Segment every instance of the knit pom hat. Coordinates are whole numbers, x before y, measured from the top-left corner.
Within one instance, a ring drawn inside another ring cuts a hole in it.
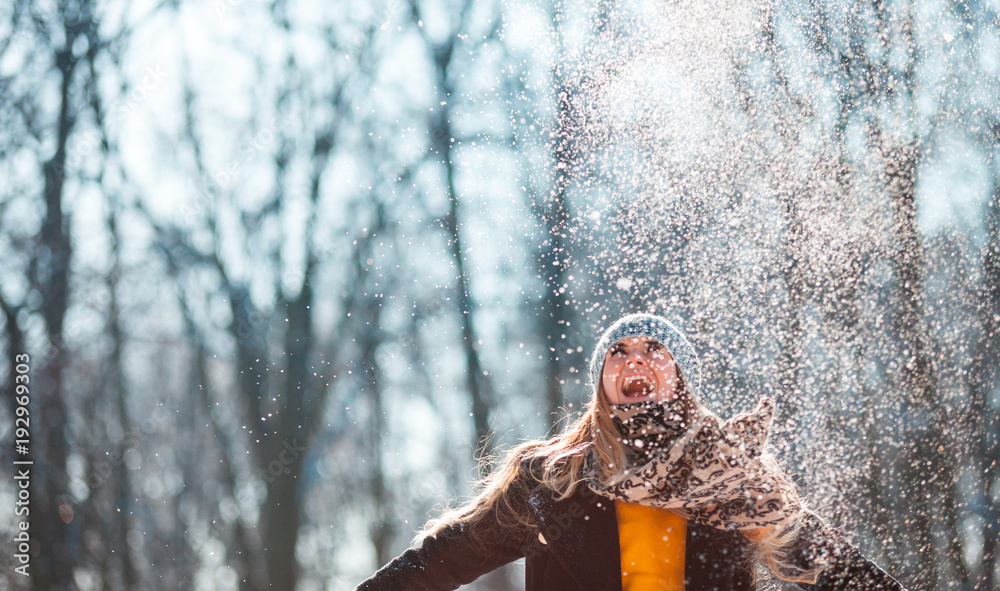
[[[606,354],[613,345],[624,338],[643,336],[655,339],[665,347],[674,359],[686,385],[697,401],[700,385],[700,367],[693,347],[680,331],[664,318],[650,314],[632,314],[619,319],[606,330],[596,345],[590,363],[590,374],[592,386],[596,388],[600,380]]]

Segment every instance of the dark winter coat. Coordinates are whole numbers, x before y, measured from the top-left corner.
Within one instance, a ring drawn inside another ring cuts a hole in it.
[[[502,527],[488,516],[473,526],[450,526],[400,555],[359,586],[356,591],[437,591],[454,590],[503,565],[523,557],[526,561],[526,591],[622,591],[619,539],[614,503],[582,487],[567,499],[557,500],[550,489],[538,486],[522,499],[515,499],[531,517],[534,527]],[[685,581],[686,591],[750,591],[756,588],[752,547],[742,534],[714,529],[690,522],[687,527]],[[841,557],[825,572],[816,585],[803,585],[811,591],[903,591],[902,587],[852,547],[845,544]]]

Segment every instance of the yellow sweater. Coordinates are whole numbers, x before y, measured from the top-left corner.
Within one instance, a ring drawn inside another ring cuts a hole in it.
[[[623,591],[684,591],[684,570],[686,539],[686,521],[673,511],[636,504],[615,501],[616,516],[618,524]]]

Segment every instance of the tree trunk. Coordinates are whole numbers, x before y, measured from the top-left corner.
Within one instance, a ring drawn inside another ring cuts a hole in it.
[[[555,177],[555,186],[549,195],[541,197],[543,206],[539,208],[539,221],[545,225],[547,237],[543,242],[539,260],[539,270],[546,289],[541,312],[539,327],[543,332],[541,336],[547,347],[547,355],[545,373],[545,390],[548,409],[548,426],[553,427],[560,417],[565,399],[563,385],[563,361],[566,357],[576,355],[565,338],[572,320],[572,309],[566,305],[570,264],[569,239],[570,212],[568,202],[568,189],[572,180],[571,174],[575,159],[574,145],[576,128],[571,102],[572,92],[566,83],[562,74],[557,70],[556,74],[557,104],[557,133],[553,149]]]
[[[33,380],[32,401],[36,401],[32,414],[36,425],[45,425],[45,430],[35,428],[33,442],[32,458],[36,460],[30,509],[31,530],[38,544],[33,544],[32,587],[39,591],[63,591],[73,588],[73,571],[79,554],[71,533],[79,528],[72,528],[60,518],[59,507],[68,498],[68,484],[65,469],[69,451],[66,437],[67,415],[63,389],[63,369],[68,360],[63,339],[63,324],[69,301],[69,274],[72,251],[68,221],[64,219],[62,210],[68,140],[75,123],[71,91],[74,70],[77,62],[70,51],[76,36],[67,25],[67,42],[64,48],[56,52],[56,65],[60,68],[61,88],[56,150],[52,158],[44,164],[44,179],[45,215],[41,230],[41,242],[34,265],[37,276],[36,284],[44,296],[42,311],[48,340],[49,354],[32,368],[39,371],[38,380]]]
[[[117,299],[118,280],[121,270],[120,264],[116,204],[111,202],[108,223],[108,227],[111,238],[113,264],[107,283],[109,294],[108,324],[112,342],[112,352],[110,361],[111,393],[114,398],[117,415],[123,434],[132,433],[127,406],[127,392],[123,364],[123,353],[124,332],[121,325],[121,316]],[[127,590],[136,589],[139,581],[128,542],[128,536],[132,514],[130,500],[133,496],[128,468],[123,464],[114,470],[113,495],[113,510],[111,518],[114,522],[112,529],[114,534],[109,542],[114,555],[120,561],[119,568],[121,574],[123,587]],[[124,437],[118,446],[119,457],[124,458],[130,444],[128,437]]]
[[[967,582],[968,574],[963,563],[957,520],[957,509],[954,491],[956,476],[948,442],[942,427],[953,423],[953,419],[938,399],[936,371],[932,359],[933,342],[924,321],[923,296],[922,247],[916,224],[916,169],[917,149],[912,143],[883,149],[886,177],[892,204],[896,246],[892,259],[897,283],[898,303],[894,325],[903,348],[899,355],[902,390],[908,395],[915,422],[910,445],[903,452],[902,463],[912,534],[920,559],[915,584],[916,588],[934,588],[939,580],[938,555],[934,545],[932,516],[940,512],[933,499],[941,499],[940,523],[948,537],[946,559],[958,577]]]
[[[448,209],[443,219],[444,228],[448,236],[450,253],[455,264],[455,293],[465,359],[466,386],[470,398],[475,440],[474,447],[478,456],[488,456],[496,443],[491,437],[490,410],[494,399],[491,384],[480,359],[478,334],[475,329],[475,307],[465,263],[459,208],[459,195],[455,180],[456,167],[451,119],[451,100],[461,95],[448,78],[457,35],[465,30],[472,2],[467,2],[461,9],[457,30],[443,44],[437,44],[424,36],[435,66],[435,80],[439,106],[431,123],[432,148],[445,170]],[[488,577],[489,583],[504,591],[511,588],[507,569],[503,568]],[[413,2],[414,14],[419,21],[420,6]]]
[[[781,252],[783,257],[781,265],[787,300],[782,311],[781,351],[778,363],[778,376],[784,409],[784,413],[788,421],[787,428],[795,432],[797,428],[799,402],[802,398],[801,383],[803,360],[802,342],[803,338],[802,315],[806,300],[806,276],[802,269],[807,268],[807,263],[799,259],[806,256],[803,225],[796,194],[788,192],[783,196],[786,226],[783,235]]]
[[[370,401],[368,431],[370,439],[371,466],[370,485],[371,502],[376,516],[370,527],[370,533],[376,556],[376,564],[383,565],[392,560],[391,544],[394,533],[394,520],[390,509],[391,505],[390,493],[386,485],[383,461],[384,443],[383,435],[386,429],[383,402],[384,393],[376,354],[381,341],[380,319],[382,310],[379,301],[373,298],[365,298],[357,316],[365,321],[359,323],[358,337],[361,344],[360,354],[361,372],[364,381],[362,387],[367,393],[366,398]]]
[[[0,309],[4,313],[7,336],[7,344],[8,366],[6,383],[4,385],[4,393],[15,393],[16,389],[15,377],[18,375],[16,371],[17,362],[16,355],[26,353],[23,331],[19,325],[17,317],[22,307],[8,304],[0,293]],[[16,397],[12,395],[10,399],[12,405],[9,410],[12,416],[16,416]]]
[[[469,279],[466,270],[460,219],[458,193],[455,182],[455,167],[450,116],[450,108],[446,105],[441,107],[433,121],[433,148],[440,158],[439,163],[445,168],[448,209],[443,220],[445,230],[448,236],[450,253],[455,264],[455,285],[456,309],[461,329],[462,343],[466,368],[466,386],[470,397],[475,439],[474,448],[483,455],[487,455],[493,443],[490,437],[489,414],[492,398],[488,379],[484,373],[478,350],[478,336],[474,326],[474,306]],[[435,48],[437,89],[440,102],[447,103],[450,97],[457,96],[448,79],[448,68],[453,47],[453,40],[446,48]]]
[[[230,456],[234,447],[230,437],[215,418],[206,361],[208,355],[201,338],[197,333],[185,305],[184,310],[189,340],[195,345],[193,364],[195,368],[194,381],[191,391],[200,393],[192,411],[192,418],[205,416],[213,427],[211,439],[217,442],[220,458],[219,471],[229,493],[235,499],[237,495],[237,475]],[[260,591],[267,588],[267,575],[258,536],[260,532],[251,532],[244,528],[241,518],[237,516],[232,526],[232,544],[227,549],[231,563],[239,578],[241,591]],[[206,506],[209,519],[222,526],[221,516],[216,516],[217,506]],[[192,470],[185,473],[185,482],[196,482],[196,478]],[[197,412],[199,407],[204,416]],[[202,500],[196,497],[200,505]],[[185,463],[186,471],[189,463]]]
[[[269,579],[272,587],[294,589],[297,581],[298,569],[295,551],[301,514],[299,499],[300,476],[310,438],[312,420],[303,415],[303,407],[307,390],[311,382],[308,378],[309,357],[312,349],[312,293],[310,284],[312,264],[309,262],[298,297],[284,304],[288,324],[285,339],[285,349],[287,356],[282,407],[277,415],[277,428],[272,435],[271,453],[266,457],[263,466],[268,484],[265,505],[262,512],[264,523],[263,543],[266,550]]]
[[[971,448],[982,479],[980,490],[984,498],[983,553],[974,582],[976,591],[991,591],[997,588],[996,574],[1000,533],[1000,500],[990,494],[997,484],[997,467],[1000,463],[1000,435],[996,432],[1000,421],[1000,413],[990,405],[988,398],[1000,375],[1000,289],[1000,182],[995,178],[993,198],[989,201],[986,214],[987,242],[982,261],[983,283],[983,296],[980,308],[981,333],[975,345],[972,363],[967,374],[970,397],[970,418],[973,423],[972,433],[976,440]]]

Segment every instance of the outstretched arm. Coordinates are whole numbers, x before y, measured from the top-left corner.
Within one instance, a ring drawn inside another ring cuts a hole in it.
[[[520,475],[506,485],[503,504],[505,518],[498,518],[497,501],[487,512],[474,522],[452,523],[434,535],[427,537],[417,546],[407,550],[358,586],[356,591],[452,591],[501,566],[524,556],[530,540],[538,533],[531,526],[523,524],[511,516],[528,515],[527,496],[536,483],[525,466]]]
[[[811,591],[905,591],[904,587],[851,544],[845,540],[839,532],[828,526],[815,514],[807,511],[800,525],[795,541],[788,546],[785,556],[792,562],[808,568],[818,562],[826,564],[814,584],[798,584],[804,589]]]
[[[821,573],[815,585],[800,585],[805,589],[813,591],[907,591],[900,583],[865,556],[856,548],[837,536],[836,545],[830,565]]]
[[[473,581],[484,574],[523,556],[521,536],[501,536],[499,531],[481,531],[496,528],[496,523],[487,516],[480,523],[472,526],[462,525],[449,526],[437,534],[424,539],[420,545],[409,549],[386,565],[357,587],[356,591],[450,591]],[[488,543],[476,543],[472,531],[479,528],[481,537],[486,538]]]

